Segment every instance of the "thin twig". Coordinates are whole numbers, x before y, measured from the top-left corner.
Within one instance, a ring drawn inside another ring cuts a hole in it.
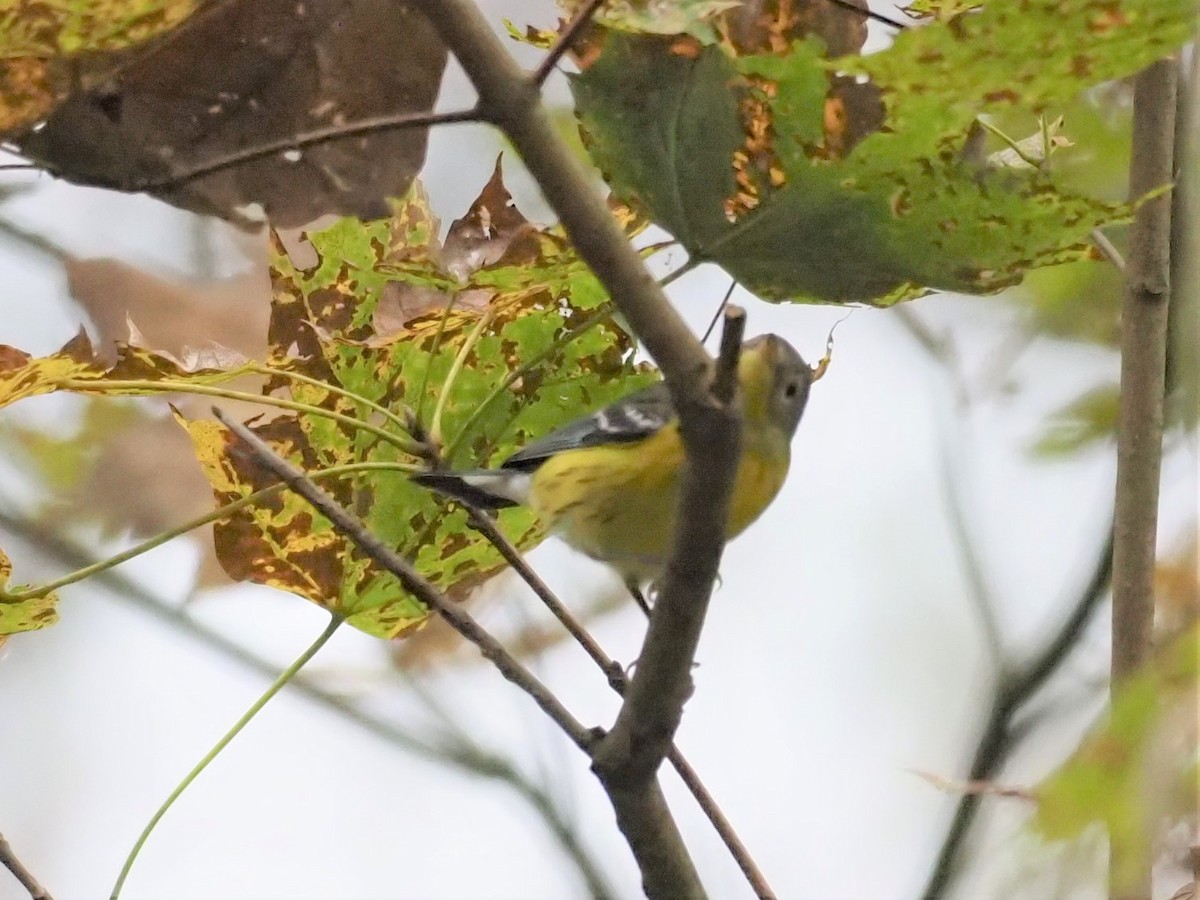
[[[721,302],[714,314],[701,338],[701,343],[706,343],[709,337],[722,317],[738,284],[737,279],[731,279],[730,285],[723,297]]]
[[[990,588],[982,556],[973,535],[971,523],[964,507],[963,489],[950,446],[951,438],[944,432],[938,446],[941,458],[939,468],[942,482],[946,516],[949,521],[951,534],[961,562],[971,598],[979,619],[990,660],[998,664],[1002,652],[1003,640],[997,610],[998,606]],[[960,416],[955,412],[954,419],[956,426],[960,421]]]
[[[908,24],[875,12],[865,5],[859,6],[849,0],[827,0],[832,4],[863,16],[867,18],[901,31],[906,30],[910,27]]]
[[[330,521],[336,530],[384,569],[396,576],[406,590],[439,615],[458,633],[477,647],[485,657],[494,664],[504,677],[528,694],[577,746],[589,753],[595,742],[596,733],[580,724],[555,695],[458,604],[453,603],[413,568],[411,564],[371,532],[363,522],[343,508],[301,471],[279,456],[249,429],[214,408],[214,416],[243,442],[253,460],[280,479]]]
[[[396,724],[347,701],[343,695],[325,688],[301,673],[290,685],[291,692],[392,746],[426,760],[454,767],[466,774],[500,781],[532,806],[584,881],[589,896],[605,900],[616,896],[597,863],[583,845],[576,831],[548,792],[525,777],[511,761],[486,751],[467,739],[463,728],[454,729],[434,743],[411,734]],[[116,599],[263,678],[274,679],[278,674],[278,664],[253,652],[117,571],[105,570],[92,579],[108,588]],[[0,526],[73,568],[82,568],[94,562],[93,556],[77,544],[9,512],[15,505],[0,498]]]
[[[967,777],[968,781],[988,781],[994,778],[1016,747],[1020,736],[1014,728],[1014,719],[1059,667],[1079,641],[1096,611],[1107,594],[1112,574],[1112,530],[1100,553],[1090,579],[1067,616],[1043,648],[1019,667],[1012,667],[997,682],[988,720],[984,727]],[[967,794],[960,797],[950,826],[922,895],[923,900],[939,900],[945,896],[960,871],[962,854],[981,799],[978,795]]]
[[[589,23],[606,0],[587,0],[563,31],[533,74],[533,80],[539,87],[543,85],[563,56],[569,52],[577,37]]]
[[[49,893],[37,880],[16,856],[4,835],[0,832],[0,864],[7,868],[28,892],[33,900],[54,900]]]
[[[620,664],[613,660],[535,571],[520,552],[486,514],[471,508],[471,526],[486,537],[603,672],[614,691],[623,695],[627,687],[626,674]],[[759,900],[772,900],[776,896],[751,854],[698,774],[676,746],[672,744],[667,755],[668,760],[720,837]]]
[[[1171,197],[1167,193],[1139,204],[1132,224],[1121,320],[1121,388],[1117,427],[1117,476],[1114,525],[1112,653],[1112,692],[1116,692],[1148,661],[1151,651],[1156,538],[1161,469],[1170,265]],[[1156,62],[1139,74],[1135,80],[1130,195],[1135,200],[1172,181],[1178,64],[1173,58]],[[1142,846],[1128,847],[1110,841],[1109,888],[1112,900],[1138,900],[1150,897],[1152,856],[1147,833]]]
[[[172,791],[155,812],[136,840],[121,869],[110,896],[112,900],[117,900],[141,850],[157,825],[178,799],[197,778],[257,715],[275,695],[294,679],[297,674],[325,645],[344,621],[340,616],[332,615],[325,629],[290,665],[279,674],[267,689],[189,772]]]
[[[1126,269],[1126,263],[1120,252],[1099,227],[1090,231],[1093,242],[1100,251],[1120,272],[1124,273]]]
[[[300,151],[315,146],[381,132],[413,127],[429,127],[442,124],[479,122],[483,119],[477,107],[471,109],[445,112],[391,113],[367,118],[356,122],[330,126],[302,132],[286,138],[258,144],[215,156],[195,165],[179,167],[164,175],[133,179],[129,181],[94,179],[88,181],[90,185],[128,192],[160,191],[175,188],[192,181],[224,170],[276,155]],[[51,168],[45,168],[51,175],[62,177],[60,173]]]

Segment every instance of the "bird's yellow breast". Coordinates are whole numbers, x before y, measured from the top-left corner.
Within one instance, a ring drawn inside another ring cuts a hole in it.
[[[529,504],[549,527],[575,548],[618,569],[624,576],[641,581],[657,578],[667,560],[671,546],[684,452],[678,428],[673,423],[642,441],[573,450],[551,456],[532,476]],[[772,436],[745,446],[739,463],[726,535],[732,539],[753,522],[773,500],[785,480],[789,462],[789,442],[785,435]]]

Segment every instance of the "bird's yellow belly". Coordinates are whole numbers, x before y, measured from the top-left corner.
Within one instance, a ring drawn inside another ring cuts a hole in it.
[[[568,451],[548,459],[533,475],[529,503],[550,529],[572,546],[594,558],[609,563],[626,577],[640,581],[652,580],[659,575],[669,556],[674,530],[683,450],[677,429],[668,427],[641,442]],[[726,535],[733,539],[757,518],[776,496],[788,471],[787,441],[772,453],[744,452],[740,460]]]

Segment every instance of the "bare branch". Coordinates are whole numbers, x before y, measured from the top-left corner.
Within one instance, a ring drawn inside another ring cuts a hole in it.
[[[606,0],[587,0],[558,38],[538,67],[533,76],[534,82],[539,86],[543,85],[561,59],[571,48],[575,40],[589,23]]]
[[[1117,430],[1117,477],[1114,523],[1112,658],[1112,691],[1117,691],[1150,658],[1153,615],[1153,588],[1161,466],[1170,270],[1171,196],[1163,195],[1139,204],[1131,230],[1121,322],[1121,388]],[[1135,200],[1172,181],[1178,62],[1172,58],[1154,63],[1136,77],[1134,92],[1133,146],[1130,174],[1130,195]],[[1150,897],[1150,849],[1123,848],[1113,843],[1110,847],[1110,896],[1127,900]]]
[[[0,833],[0,864],[7,868],[28,892],[32,900],[54,900],[51,896],[15,855],[9,843],[2,833]]]
[[[108,187],[123,191],[150,191],[176,187],[213,173],[278,154],[301,151],[310,147],[380,132],[412,127],[428,127],[441,124],[479,122],[482,117],[477,107],[465,110],[447,112],[391,113],[372,117],[352,123],[336,125],[299,133],[293,137],[259,144],[214,157],[202,163],[175,171],[164,177],[141,180],[131,184],[115,184]]]
[[[983,730],[967,777],[969,781],[990,781],[994,779],[1023,736],[1014,726],[1015,718],[1067,657],[1080,640],[1093,616],[1107,594],[1111,582],[1113,537],[1111,532],[1100,553],[1090,579],[1067,616],[1043,648],[1019,667],[1013,667],[1001,676],[996,687],[988,720]],[[946,895],[960,870],[962,854],[982,798],[975,794],[965,794],[959,798],[953,819],[922,896],[923,900],[939,900]]]
[[[626,675],[621,665],[610,657],[532,568],[519,551],[484,513],[471,508],[471,525],[488,539],[585,651],[607,678],[611,687],[622,696],[628,687]],[[667,758],[726,846],[759,900],[773,900],[775,895],[761,870],[714,798],[703,783],[698,774],[676,746],[672,744],[667,753]]]
[[[250,430],[214,409],[214,416],[244,443],[254,461],[273,474],[330,520],[336,529],[379,565],[397,577],[408,591],[442,618],[463,637],[479,648],[482,654],[498,668],[502,675],[529,695],[578,747],[589,753],[597,736],[577,721],[552,692],[458,605],[452,602],[412,568],[410,564],[370,531],[365,524],[342,507],[298,469],[280,457]]]
[[[1100,228],[1094,228],[1091,233],[1092,241],[1100,251],[1120,272],[1124,273],[1126,268],[1125,260],[1119,251]]]
[[[677,531],[659,602],[615,729],[617,738],[598,744],[594,768],[610,794],[621,827],[641,866],[644,888],[651,897],[703,897],[695,870],[654,778],[669,748],[690,688],[690,667],[724,543],[724,530],[738,454],[740,426],[737,414],[710,395],[711,360],[654,280],[599,197],[587,172],[557,133],[541,103],[537,84],[518,67],[470,0],[421,0],[421,5],[472,81],[486,119],[501,128],[516,147],[581,257],[590,266],[662,370],[678,411],[686,458]]]

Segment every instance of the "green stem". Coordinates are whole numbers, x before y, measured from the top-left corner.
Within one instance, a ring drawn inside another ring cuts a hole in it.
[[[566,331],[539,355],[508,374],[475,409],[443,454],[443,461],[452,465],[456,453],[466,437],[495,400],[506,392],[520,379],[545,362],[545,360],[565,347],[571,341],[612,317],[614,309],[609,305],[599,309],[583,320],[575,327]]]
[[[269,376],[276,376],[303,383],[312,385],[336,395],[345,397],[379,413],[407,433],[409,429],[408,423],[402,418],[383,406],[360,395],[345,389],[297,372],[285,371],[258,364],[252,364],[247,367],[250,371]]]
[[[468,335],[453,362],[440,391],[431,420],[429,431],[430,437],[435,445],[441,445],[441,421],[447,401],[454,384],[464,365],[467,357],[478,341],[483,331],[492,320],[492,310],[490,309],[479,320]]]
[[[573,340],[600,324],[609,320],[614,314],[613,306],[609,305],[595,311],[576,326],[566,331],[543,352],[508,375],[475,409],[442,456],[445,462],[452,465],[456,453],[468,434],[496,399],[509,390],[514,383],[528,374],[548,358],[562,349]],[[658,281],[658,286],[663,289],[701,264],[699,260],[690,259]]]
[[[286,486],[282,483],[277,483],[238,499],[147,540],[118,554],[77,570],[39,587],[15,592],[0,591],[0,598],[10,603],[43,597],[61,588],[80,581],[135,558],[194,529],[227,517],[244,508],[280,491]],[[310,477],[316,479],[365,471],[416,471],[418,466],[396,463],[354,463],[311,472]]]
[[[60,384],[61,388],[83,393],[105,393],[115,390],[128,390],[149,393],[187,393],[203,396],[210,396],[276,407],[323,417],[375,435],[409,455],[420,456],[424,450],[423,446],[413,441],[403,439],[383,429],[353,417],[296,401],[205,385],[141,380],[107,380],[65,379]]]
[[[427,356],[425,369],[416,395],[417,399],[417,405],[414,411],[415,420],[424,433],[428,433],[428,429],[424,428],[423,416],[428,382],[434,359],[440,349],[441,345],[451,312],[458,297],[458,292],[451,294],[443,311],[438,328]]]
[[[342,617],[332,615],[329,623],[317,639],[287,668],[185,777],[160,806],[141,833],[125,861],[111,894],[111,900],[118,900],[124,884],[138,855],[155,827],[174,803],[190,785],[255,716],[303,667],[331,638],[342,622]]]

